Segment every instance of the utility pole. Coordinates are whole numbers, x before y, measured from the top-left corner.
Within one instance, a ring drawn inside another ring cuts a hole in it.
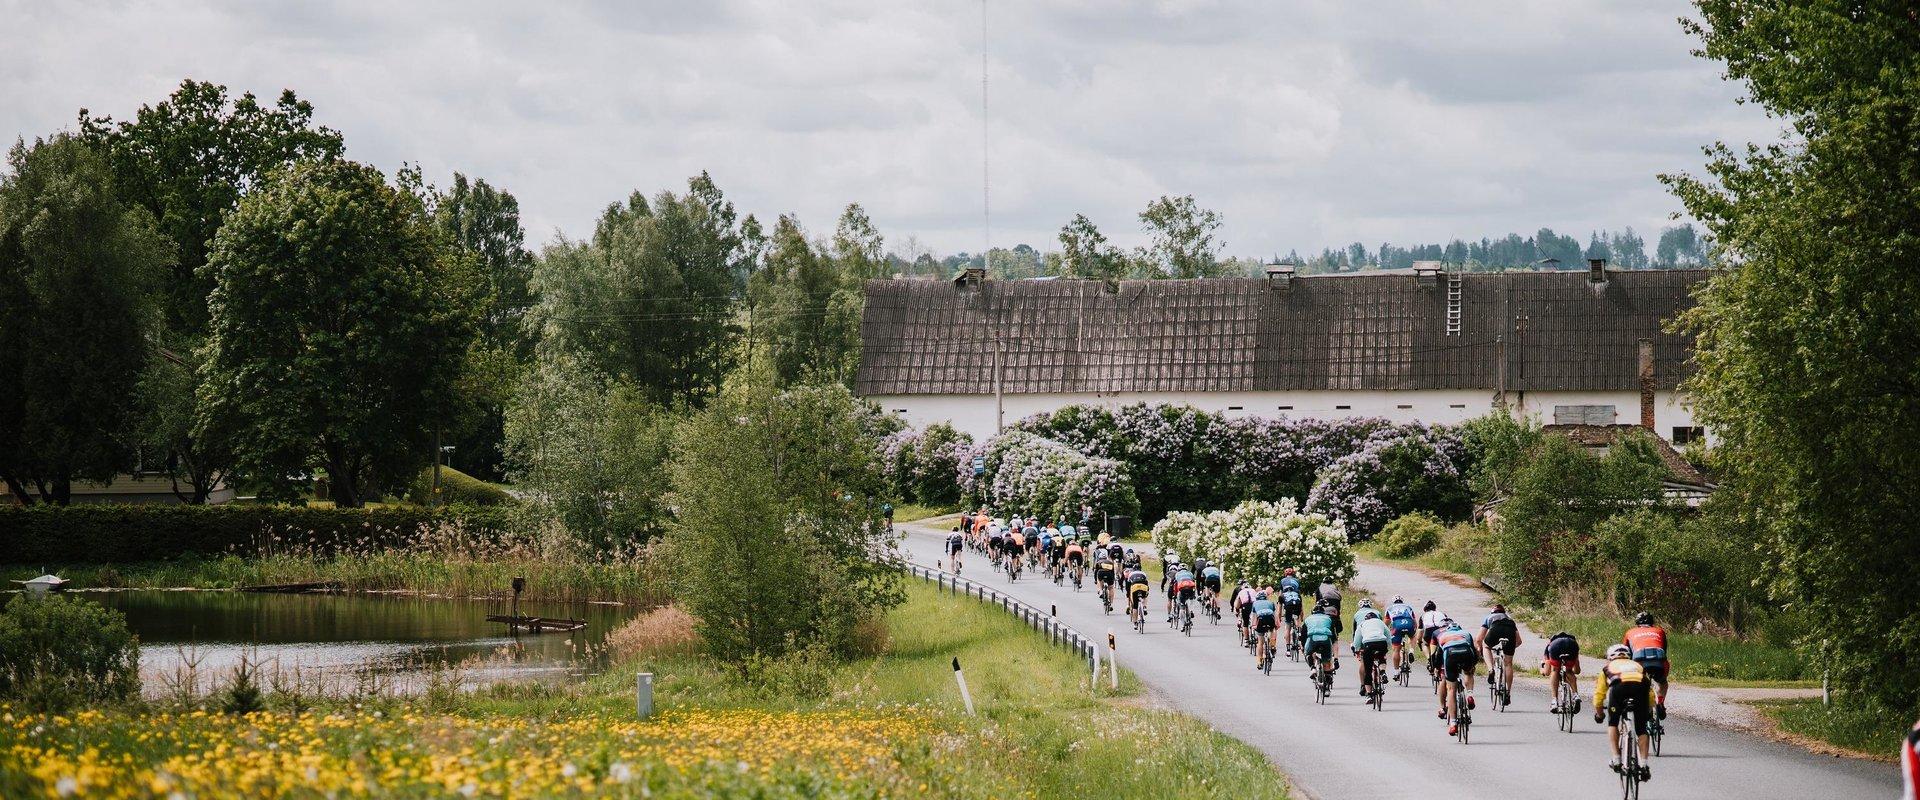
[[[1496,384],[1496,405],[1503,411],[1507,410],[1507,399],[1506,395],[1507,379],[1507,351],[1504,333],[1496,337],[1496,368],[1497,373]]]
[[[993,356],[993,374],[992,378],[996,407],[996,433],[1002,432],[1004,428],[1004,414],[1002,369],[1003,359],[1001,334],[995,333]]]
[[[434,438],[434,452],[432,486],[432,505],[437,508],[441,506],[441,463],[442,459],[441,440],[441,425],[436,423]]]

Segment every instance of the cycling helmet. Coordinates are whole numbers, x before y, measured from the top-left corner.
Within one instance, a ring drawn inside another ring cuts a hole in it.
[[[1360,602],[1359,606],[1362,608],[1372,608],[1372,602],[1371,598],[1363,598]]]
[[[1654,618],[1652,614],[1643,610],[1636,615],[1635,620],[1635,625],[1648,626],[1654,624]]]
[[[1423,611],[1435,611],[1437,607],[1434,601],[1429,600],[1424,603]]]
[[[1246,579],[1243,578],[1238,580],[1236,585],[1239,587],[1245,587],[1249,585]]]
[[[1402,595],[1394,595],[1392,602],[1394,604],[1403,604],[1404,602]]]
[[[1500,603],[1495,603],[1491,609],[1491,613],[1505,613],[1504,605]]]
[[[1631,652],[1627,645],[1616,643],[1609,647],[1606,653],[1608,659],[1625,658],[1630,657]]]
[[[1269,598],[1268,592],[1263,589],[1256,592],[1256,599],[1264,600]]]
[[[1443,626],[1451,626],[1456,624],[1454,620],[1449,616],[1443,615],[1440,621]]]
[[[1296,575],[1296,571],[1294,567],[1289,567],[1284,570],[1284,575],[1288,576],[1292,576]]]
[[[1132,555],[1136,552],[1131,548],[1127,548],[1125,552],[1129,555]]]
[[[1167,563],[1172,564],[1179,564],[1179,557],[1176,551],[1167,551],[1164,555]]]

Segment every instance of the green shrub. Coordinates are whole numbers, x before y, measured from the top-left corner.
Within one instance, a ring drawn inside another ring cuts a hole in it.
[[[362,509],[312,508],[284,506],[88,505],[63,507],[0,508],[0,563],[44,565],[160,561],[187,555],[252,554],[269,545],[277,549],[300,547],[324,553],[351,547],[405,545],[439,522],[456,521],[483,535],[504,533],[510,524],[505,509],[455,506],[444,509],[393,507]]]
[[[16,595],[0,613],[0,697],[37,710],[56,712],[87,704],[122,702],[138,695],[138,640],[131,634],[121,613],[92,602],[64,596],[36,596]]]
[[[1376,539],[1382,554],[1397,558],[1407,558],[1426,554],[1438,546],[1446,529],[1436,518],[1425,512],[1415,512],[1400,516],[1387,524]]]
[[[442,465],[440,479],[441,494],[446,504],[481,506],[494,506],[511,504],[515,499],[501,486],[478,479],[456,469]],[[408,487],[408,498],[416,503],[430,506],[433,502],[433,467],[427,467]]]

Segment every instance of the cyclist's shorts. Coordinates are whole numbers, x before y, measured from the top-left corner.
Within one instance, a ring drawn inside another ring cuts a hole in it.
[[[1134,584],[1129,587],[1129,594],[1135,598],[1144,599],[1148,594],[1151,588],[1146,584]]]
[[[1333,655],[1333,644],[1331,640],[1309,639],[1306,644],[1304,650],[1308,656],[1318,655],[1322,659],[1330,659]]]
[[[948,546],[949,553],[956,554],[961,552],[962,548],[962,544],[959,542],[950,542]]]
[[[1549,655],[1543,659],[1545,664],[1554,668],[1573,674],[1578,674],[1580,670],[1579,655],[1559,657]]]
[[[1180,601],[1192,601],[1195,597],[1195,591],[1191,585],[1188,585],[1176,590],[1175,595]]]
[[[1221,589],[1221,579],[1217,576],[1203,576],[1200,581],[1204,586],[1217,594]]]
[[[1297,602],[1283,603],[1283,612],[1287,621],[1290,623],[1302,616],[1302,606]]]
[[[1618,725],[1623,717],[1631,714],[1635,732],[1640,735],[1647,735],[1650,715],[1644,688],[1636,687],[1621,687],[1625,691],[1615,691],[1608,696],[1607,721],[1608,726]]]
[[[1464,673],[1470,677],[1477,662],[1477,654],[1470,648],[1457,648],[1442,652],[1442,664],[1445,670],[1446,680],[1456,680]]]
[[[1666,683],[1669,675],[1669,663],[1664,657],[1657,660],[1636,658],[1635,660],[1640,663],[1650,679],[1656,682]]]
[[[1488,647],[1509,656],[1513,655],[1516,650],[1517,646],[1511,638],[1499,639],[1488,643]]]
[[[1377,663],[1384,663],[1387,657],[1389,645],[1386,641],[1362,644],[1359,649],[1361,655]]]
[[[1106,569],[1096,569],[1095,575],[1098,582],[1106,584],[1110,584],[1114,582],[1115,578],[1115,572],[1110,568]]]
[[[1418,627],[1415,619],[1411,617],[1396,617],[1389,620],[1390,627],[1394,632],[1410,634]]]
[[[1070,563],[1077,564],[1082,563],[1084,556],[1082,552],[1075,551],[1066,554],[1067,561]]]
[[[1404,631],[1397,627],[1391,630],[1391,643],[1395,645],[1401,645],[1406,639],[1411,637],[1411,631]]]
[[[1256,630],[1261,633],[1266,633],[1275,630],[1277,626],[1274,615],[1268,614],[1259,614],[1255,626]]]
[[[1423,643],[1430,645],[1434,644],[1437,633],[1442,629],[1438,627],[1423,627],[1422,639]]]

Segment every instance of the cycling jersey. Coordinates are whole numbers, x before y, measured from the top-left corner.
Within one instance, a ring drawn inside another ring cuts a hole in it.
[[[1277,607],[1271,600],[1265,599],[1256,599],[1251,602],[1253,614],[1260,616],[1271,617],[1277,615]]]
[[[1353,644],[1357,647],[1371,644],[1384,643],[1388,642],[1391,636],[1387,624],[1376,616],[1356,621],[1353,633]]]
[[[1622,640],[1631,650],[1633,660],[1643,663],[1657,663],[1666,661],[1666,632],[1658,626],[1637,626],[1626,631]]]
[[[1618,725],[1622,717],[1630,713],[1637,733],[1645,734],[1648,728],[1647,713],[1650,702],[1649,692],[1652,682],[1645,668],[1633,659],[1609,659],[1595,678],[1594,708],[1607,710],[1607,725]]]
[[[1330,603],[1337,606],[1341,603],[1342,596],[1337,586],[1329,582],[1323,582],[1319,587],[1317,593],[1318,598],[1324,603]]]
[[[1356,628],[1363,620],[1370,619],[1379,619],[1381,616],[1377,610],[1369,607],[1362,607],[1356,611],[1354,618],[1354,624]]]
[[[1026,541],[1025,535],[1019,532],[1015,532],[1010,538],[1011,541],[1014,547],[1019,548],[1023,548]]]
[[[1578,671],[1579,647],[1576,637],[1570,635],[1559,635],[1550,639],[1544,649],[1543,655],[1547,661],[1563,667],[1571,667]]]
[[[1060,535],[1065,538],[1073,538],[1077,532],[1072,525],[1064,524],[1058,527]]]
[[[1396,603],[1388,606],[1386,615],[1388,619],[1390,627],[1397,631],[1411,631],[1417,626],[1416,613],[1412,606],[1404,603]]]
[[[1315,613],[1307,616],[1303,623],[1304,631],[1308,639],[1320,641],[1332,641],[1336,636],[1333,617],[1322,613]]]
[[[1083,559],[1084,551],[1079,544],[1075,543],[1067,546],[1064,552],[1065,556],[1071,561],[1077,562]]]
[[[1297,594],[1301,591],[1301,586],[1300,582],[1297,578],[1290,576],[1282,578],[1278,587],[1283,591],[1291,591]]]
[[[1208,566],[1201,569],[1200,573],[1202,578],[1208,579],[1216,582],[1223,576],[1218,567]]]
[[[1502,612],[1495,612],[1483,619],[1481,641],[1490,647],[1501,646],[1502,651],[1508,654],[1512,653],[1520,640],[1517,623],[1511,616]],[[1500,645],[1504,641],[1505,645]]]
[[[950,553],[957,553],[962,549],[963,539],[960,533],[953,533],[948,538],[947,545]]]
[[[1254,603],[1256,595],[1252,589],[1248,587],[1242,587],[1235,594],[1233,600],[1233,605],[1236,609],[1244,607]],[[1269,600],[1268,606],[1273,605]]]
[[[1471,654],[1474,647],[1473,635],[1456,625],[1440,632],[1436,639],[1436,644],[1441,651],[1448,654],[1461,653]]]
[[[1296,612],[1300,609],[1302,605],[1300,593],[1296,590],[1283,588],[1281,591],[1281,602],[1292,611]]]

